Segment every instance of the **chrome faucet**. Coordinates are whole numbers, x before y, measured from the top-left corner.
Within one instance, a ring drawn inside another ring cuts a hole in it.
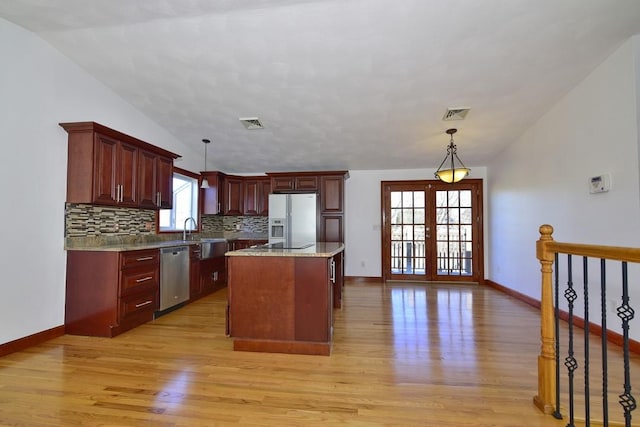
[[[197,228],[197,224],[195,219],[192,217],[187,217],[184,222],[183,235],[183,240],[186,241],[187,239],[187,224],[189,220],[191,220],[193,224],[193,229],[195,229]],[[191,236],[191,234],[192,230],[189,230],[189,236]]]

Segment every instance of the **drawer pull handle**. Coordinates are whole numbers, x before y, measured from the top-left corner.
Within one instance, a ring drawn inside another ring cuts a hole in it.
[[[147,300],[147,301],[135,305],[135,308],[139,308],[150,304],[154,301],[150,300]]]
[[[154,258],[153,256],[146,256],[148,257],[144,257],[136,258],[136,261],[143,261],[155,259]]]
[[[146,276],[148,277],[141,278],[136,280],[136,283],[139,283],[144,282],[150,280],[154,279],[153,278],[153,276]]]

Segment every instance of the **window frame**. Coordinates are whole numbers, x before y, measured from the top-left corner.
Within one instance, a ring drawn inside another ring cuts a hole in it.
[[[173,168],[172,181],[176,174],[188,177],[196,180],[197,184],[197,193],[198,197],[196,209],[196,214],[194,217],[196,220],[196,227],[192,232],[201,232],[201,217],[202,195],[200,189],[201,175],[174,166]],[[183,232],[183,229],[163,230],[160,229],[160,211],[168,209],[159,209],[156,218],[156,234],[171,233],[179,233]],[[172,210],[174,209],[173,202],[172,203]],[[172,190],[172,199],[174,196]]]

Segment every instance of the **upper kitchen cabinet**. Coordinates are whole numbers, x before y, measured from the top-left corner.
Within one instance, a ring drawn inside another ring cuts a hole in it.
[[[316,172],[307,172],[283,173],[277,172],[279,173],[268,173],[271,180],[271,191],[274,193],[285,192],[283,193],[292,192],[316,192],[318,189],[318,176]]]
[[[223,212],[224,200],[224,179],[225,175],[223,173],[215,171],[209,172],[200,172],[202,179],[206,179],[209,185],[207,188],[201,190],[201,213],[213,215],[221,214]]]
[[[225,176],[224,181],[224,188],[225,190],[223,207],[224,205],[223,214],[226,215],[240,216],[244,214],[244,183],[242,177],[232,176]]]
[[[173,160],[142,149],[139,156],[138,186],[139,190],[139,207],[149,208],[172,209],[173,190],[172,186],[173,176]]]
[[[269,195],[271,192],[271,180],[267,177],[246,177],[244,180],[244,215],[251,216],[268,216],[268,209]]]
[[[233,216],[247,215],[252,216],[268,216],[268,196],[270,192],[270,181],[268,177],[226,175],[220,172],[200,172],[202,178],[206,178],[210,187],[202,190],[202,213],[213,215],[219,214]]]
[[[67,202],[110,205],[158,209],[171,207],[172,199],[172,181],[173,161],[178,155],[94,122],[59,123],[68,132]]]

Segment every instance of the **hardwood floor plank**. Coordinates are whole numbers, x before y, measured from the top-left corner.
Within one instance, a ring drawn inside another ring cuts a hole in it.
[[[490,288],[471,285],[394,285],[346,283],[342,309],[335,312],[333,348],[330,356],[275,354],[232,351],[232,340],[225,336],[226,289],[218,292],[112,339],[65,335],[0,359],[0,425],[49,426],[87,425],[150,426],[201,426],[222,425],[273,426],[343,425],[354,426],[566,426],[566,420],[559,421],[540,413],[531,402],[537,388],[537,357],[539,350],[539,311]],[[634,379],[640,363],[635,357],[633,361]]]

